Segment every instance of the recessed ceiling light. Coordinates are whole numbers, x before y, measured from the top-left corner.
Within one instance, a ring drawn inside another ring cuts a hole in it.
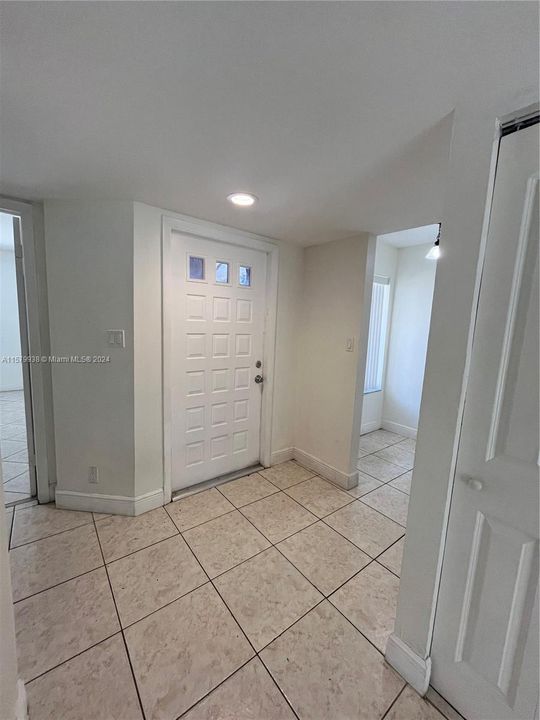
[[[233,204],[237,206],[244,207],[249,207],[253,205],[257,200],[256,196],[250,193],[240,192],[236,192],[227,196],[227,199]]]

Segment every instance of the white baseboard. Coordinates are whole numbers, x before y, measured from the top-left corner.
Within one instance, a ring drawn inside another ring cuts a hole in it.
[[[431,658],[424,659],[416,653],[398,637],[393,633],[389,638],[386,647],[385,657],[388,663],[423,697],[428,690],[431,671]]]
[[[286,448],[276,451],[272,452],[271,457],[271,465],[279,464],[280,463],[293,459],[294,455],[294,448],[290,447],[291,448]]]
[[[417,428],[411,427],[388,420],[383,419],[382,424],[382,428],[390,431],[413,439],[417,437]]]
[[[325,463],[321,460],[298,448],[294,448],[294,458],[302,465],[318,474],[344,489],[350,489],[358,484],[358,474],[356,470],[351,474],[347,474]]]
[[[23,387],[19,386],[5,386],[0,389],[0,392],[6,392],[23,391]]]
[[[378,429],[380,429],[381,426],[379,422],[375,421],[370,421],[372,422],[362,423],[360,431],[360,435],[363,435],[369,433]]]
[[[162,489],[154,491],[135,497],[94,494],[63,490],[57,488],[55,494],[56,507],[64,509],[133,516],[139,515],[153,509],[160,507],[164,504]]]
[[[17,697],[15,709],[15,720],[27,720],[28,716],[27,694],[26,692],[25,685],[22,679],[18,679],[17,684]]]

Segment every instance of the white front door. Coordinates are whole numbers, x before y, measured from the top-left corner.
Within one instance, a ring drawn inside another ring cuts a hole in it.
[[[171,471],[173,491],[259,463],[261,402],[264,372],[262,365],[265,322],[266,282],[266,252],[173,231],[170,240],[170,288],[171,364]]]
[[[501,141],[466,397],[432,649],[432,685],[469,720],[532,720],[538,711],[538,641],[539,437],[539,294],[538,253],[539,239],[538,124],[502,137]]]

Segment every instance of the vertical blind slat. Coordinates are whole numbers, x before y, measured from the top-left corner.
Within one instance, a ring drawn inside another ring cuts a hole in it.
[[[388,301],[389,283],[373,282],[368,341],[364,392],[374,392],[382,389],[382,376],[384,364],[384,355]]]

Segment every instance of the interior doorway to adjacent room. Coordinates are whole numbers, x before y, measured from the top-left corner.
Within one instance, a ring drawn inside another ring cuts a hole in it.
[[[0,457],[4,495],[4,501],[7,506],[29,500],[36,495],[36,477],[30,372],[28,363],[21,360],[29,354],[26,296],[21,235],[21,217],[5,212],[0,212]]]
[[[399,505],[400,495],[395,495],[394,490],[409,494],[412,475],[429,331],[438,253],[439,224],[425,226],[378,236],[376,244],[364,386],[364,392],[358,455],[359,481],[372,491],[373,481],[392,484],[385,492],[391,493],[393,502]]]

